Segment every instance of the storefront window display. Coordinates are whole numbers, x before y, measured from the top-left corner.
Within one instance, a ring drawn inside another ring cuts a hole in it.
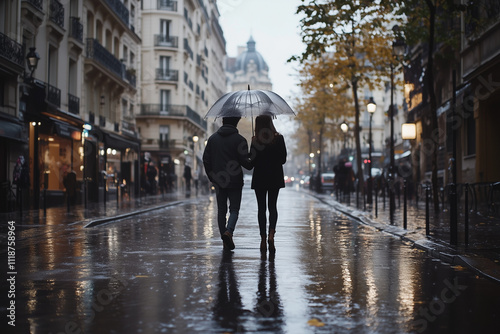
[[[39,153],[40,165],[41,181],[48,191],[65,191],[64,180],[65,176],[72,171],[76,174],[77,184],[81,184],[83,177],[83,148],[80,140],[62,137],[54,134],[39,134]]]

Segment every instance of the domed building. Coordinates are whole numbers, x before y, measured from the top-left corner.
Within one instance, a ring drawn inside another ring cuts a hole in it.
[[[228,57],[226,65],[228,82],[228,91],[242,90],[247,89],[249,84],[251,89],[255,89],[272,90],[272,84],[268,74],[269,68],[263,57],[256,49],[256,43],[251,35],[246,48],[243,47],[239,49],[238,55],[236,58]]]

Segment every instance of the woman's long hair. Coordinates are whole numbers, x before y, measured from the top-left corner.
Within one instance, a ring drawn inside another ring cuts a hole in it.
[[[279,135],[272,121],[272,117],[268,115],[260,115],[256,117],[255,124],[255,138],[259,144],[267,144],[272,143],[277,135]]]

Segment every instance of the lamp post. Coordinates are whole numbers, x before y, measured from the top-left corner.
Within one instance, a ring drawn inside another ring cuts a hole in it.
[[[342,133],[343,131],[344,137],[344,152],[346,149],[346,139],[347,133],[349,129],[349,128],[348,124],[344,121],[343,121],[340,126]]]
[[[373,115],[376,110],[377,106],[372,96],[370,99],[367,105],[367,110],[370,115],[369,128],[369,156],[368,167],[369,171],[368,176],[368,196],[367,203],[372,205],[373,201],[372,192],[373,188],[372,171],[371,173],[372,167],[372,149],[373,151],[372,144],[372,119]]]
[[[39,128],[42,122],[31,122],[34,128],[33,143],[33,205],[34,209],[39,209],[40,187],[40,167],[38,162],[39,160]],[[25,82],[29,84],[31,89],[33,89],[33,74],[37,67],[40,57],[36,51],[35,52],[36,48],[32,47],[26,56],[27,63],[30,74],[29,78],[25,78]],[[34,99],[30,93],[29,99]],[[30,102],[34,104],[33,100]]]
[[[405,123],[403,124],[402,125],[401,131],[402,139],[405,140],[412,140],[416,139],[416,124],[414,123]],[[407,227],[407,181],[405,177],[404,182],[404,186],[403,190],[404,196],[404,201],[403,222],[403,226],[406,231]]]
[[[197,159],[196,154],[197,144],[199,140],[199,137],[196,135],[195,134],[192,138],[194,144],[193,147],[193,165],[194,173],[197,173]]]
[[[391,224],[395,223],[394,222],[395,198],[394,190],[395,168],[394,145],[394,77],[394,65],[392,60],[390,63],[390,78],[391,82],[390,101],[390,108],[389,112],[390,122],[390,154],[389,183],[389,192],[390,220]],[[404,42],[398,37],[392,44],[392,54],[394,58],[403,55],[405,50]],[[392,29],[396,36],[399,32],[399,26],[395,25]]]

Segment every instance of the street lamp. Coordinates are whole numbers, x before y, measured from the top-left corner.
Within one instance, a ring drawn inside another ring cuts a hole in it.
[[[35,51],[36,49],[35,47],[31,47],[30,50],[26,56],[26,58],[28,62],[28,67],[31,73],[30,74],[30,78],[34,77],[33,76],[33,73],[36,69],[40,58],[39,54]]]
[[[370,115],[369,128],[369,156],[368,167],[369,171],[368,178],[368,197],[367,201],[368,205],[373,203],[372,190],[373,184],[371,168],[372,170],[372,119],[373,115],[376,110],[377,106],[372,96],[370,99],[367,105],[367,110]]]
[[[391,81],[390,102],[390,115],[389,113],[390,121],[390,157],[389,182],[389,193],[390,219],[391,225],[394,221],[395,200],[394,187],[395,161],[394,152],[394,67],[393,60],[391,60],[390,65],[390,77]],[[396,58],[404,54],[405,50],[404,42],[399,36],[399,25],[394,25],[392,29],[394,33],[398,38],[393,42],[392,47],[392,55]]]
[[[349,129],[349,128],[348,124],[344,121],[343,121],[340,126],[341,130],[344,134],[344,152],[346,149],[346,139],[347,133]]]
[[[412,140],[416,139],[416,124],[414,123],[406,123],[402,124],[402,139],[405,140]]]

